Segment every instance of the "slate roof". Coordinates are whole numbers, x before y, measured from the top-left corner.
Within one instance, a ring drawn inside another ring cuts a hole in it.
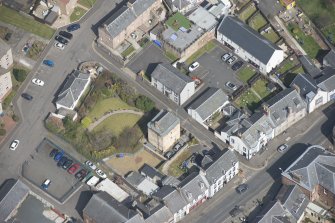
[[[180,123],[180,119],[170,112],[169,112],[165,110],[161,110],[151,121],[147,124],[148,128],[154,131],[159,135],[161,136],[165,136],[167,134]]]
[[[75,70],[68,76],[65,83],[59,93],[57,99],[56,103],[62,105],[66,107],[72,107],[75,102],[79,99],[79,97],[85,89],[86,84],[90,81],[90,74],[86,73],[83,73],[77,70]]]
[[[279,201],[274,201],[272,202],[264,208],[261,215],[257,216],[253,222],[256,223],[296,223],[296,221],[284,208]]]
[[[215,25],[216,27],[217,22],[216,18],[212,14],[202,7],[199,7],[188,16],[188,19],[206,31],[212,29]]]
[[[186,206],[188,203],[183,196],[182,197],[178,190],[170,186],[163,186],[163,187],[152,195],[154,197],[156,197],[164,201],[165,204],[173,214],[177,212]]]
[[[293,163],[282,173],[283,176],[294,181],[297,184],[310,191],[312,191],[315,186],[319,184],[323,187],[335,194],[335,154],[328,152],[324,148],[320,146],[315,145],[310,147]]]
[[[129,7],[128,5],[123,6],[114,13],[104,22],[104,26],[105,26],[107,31],[112,37],[116,37],[118,35],[129,26],[132,22],[136,20],[136,18],[143,14],[151,5],[155,3],[155,0],[136,0],[131,4],[133,6]]]
[[[9,45],[3,40],[0,38],[0,58],[1,58],[7,53],[9,49],[11,49]]]
[[[135,187],[136,187],[142,183],[144,180],[146,178],[137,172],[133,171],[134,172],[129,173],[125,178],[128,183]]]
[[[164,205],[162,204],[156,208],[152,210],[150,210],[150,216],[149,216],[145,219],[145,223],[153,223],[164,222],[168,222],[172,217],[173,219],[173,215],[169,209]]]
[[[250,54],[258,60],[262,62],[263,64],[267,64],[275,51],[280,49],[280,48],[268,40],[246,24],[237,18],[233,16],[225,16],[219,26],[217,32],[219,32],[228,38]]]
[[[161,83],[167,88],[170,89],[177,94],[180,94],[188,83],[193,82],[193,80],[188,76],[183,74],[178,70],[176,68],[169,64],[158,64],[156,68],[154,70],[151,75],[151,77],[157,80]]]
[[[329,92],[334,90],[335,88],[335,68],[327,67],[321,72],[322,75],[316,79],[317,86],[323,90]]]
[[[26,185],[20,180],[14,180],[13,179],[6,181],[6,183],[1,187],[0,192],[0,221],[3,222],[10,216],[12,212],[16,210],[17,206],[25,199],[29,192],[30,191],[27,185]]]
[[[335,52],[334,50],[330,50],[323,59],[323,64],[326,65],[333,67],[335,67]]]
[[[188,203],[192,202],[193,200],[198,198],[198,196],[204,194],[205,191],[209,189],[209,184],[204,176],[198,172],[193,172],[190,174],[185,178],[184,178],[178,186],[179,189],[180,187],[181,194]]]
[[[141,174],[150,178],[153,179],[156,177],[157,177],[159,181],[160,180],[165,176],[163,175],[156,169],[146,164],[144,164],[139,170],[139,171]]]
[[[196,111],[198,115],[203,119],[201,120],[206,120],[212,115],[221,107],[225,104],[228,103],[228,97],[221,89],[217,88],[208,88],[205,92],[190,105],[188,109],[191,109]]]
[[[99,192],[94,194],[85,207],[83,213],[91,218],[95,222],[103,223],[118,222],[130,223],[144,222],[136,211],[130,209],[125,206],[117,201],[106,192]]]
[[[310,58],[306,55],[301,55],[303,56],[299,56],[298,58],[302,65],[304,70],[312,77],[314,78],[318,76],[319,75],[321,70],[315,66],[315,65]]]
[[[305,99],[307,99],[307,95],[311,95],[312,93],[313,97],[311,99],[315,96],[317,92],[317,88],[315,80],[313,80],[310,76],[303,74],[298,74],[294,79],[290,85],[290,87],[294,88],[294,86],[298,87],[298,88],[300,91],[300,95]]]

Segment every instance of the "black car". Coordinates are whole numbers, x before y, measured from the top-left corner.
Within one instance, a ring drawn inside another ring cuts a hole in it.
[[[58,153],[58,149],[54,149],[50,152],[49,156],[51,157],[53,157]]]
[[[80,28],[80,24],[73,24],[69,26],[68,25],[67,30],[68,32],[72,32]]]
[[[73,164],[73,161],[69,159],[65,160],[67,161],[62,165],[62,168],[66,170],[67,169]]]
[[[237,70],[242,67],[243,63],[243,61],[238,61],[232,65],[232,70],[236,71]]]
[[[243,193],[248,189],[248,185],[246,184],[243,184],[239,185],[236,189],[237,192],[241,194],[242,193]]]
[[[33,99],[34,98],[30,95],[26,93],[22,93],[21,96],[27,100],[29,100],[29,101]]]
[[[238,206],[236,206],[228,213],[233,217],[235,217],[241,213],[242,213],[243,210]]]
[[[71,33],[64,31],[60,31],[59,34],[60,35],[63,37],[68,38],[66,39],[70,40],[74,37],[73,36]]]
[[[69,41],[64,38],[63,37],[58,35],[58,36],[55,37],[55,41],[56,40],[61,43],[65,45],[67,45]]]
[[[64,156],[57,162],[57,166],[59,167],[63,166],[68,159],[66,159],[68,158]]]
[[[87,175],[87,171],[84,169],[82,169],[75,174],[75,178],[81,180]]]

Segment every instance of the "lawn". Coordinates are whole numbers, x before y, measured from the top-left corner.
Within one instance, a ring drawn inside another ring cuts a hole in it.
[[[266,86],[268,82],[262,79],[260,79],[256,81],[252,87],[254,91],[256,91],[259,96],[263,99],[268,96],[271,92],[267,89],[267,86]]]
[[[273,43],[276,43],[280,38],[278,34],[271,28],[268,32],[264,32],[262,35]]]
[[[34,41],[34,43],[33,43],[31,48],[29,50],[27,54],[28,57],[34,60],[37,60],[39,57],[41,53],[44,49],[46,45],[46,44],[42,43],[44,42],[38,41]]]
[[[249,17],[257,11],[257,9],[254,4],[251,4],[243,10],[239,15],[238,18],[245,22],[250,18]]]
[[[250,78],[256,74],[256,71],[252,68],[248,66],[243,67],[240,71],[239,71],[237,75],[239,79],[245,83],[247,83],[247,82]]]
[[[79,0],[78,3],[83,6],[87,8],[90,8],[95,4],[96,0]]]
[[[170,165],[168,170],[168,174],[175,177],[178,177],[184,173],[185,173],[185,170],[181,169],[180,167],[185,160],[189,158],[192,154],[192,152],[190,150],[186,149],[185,150],[180,153],[182,154],[178,154],[178,156]]]
[[[117,98],[109,98],[107,99],[101,100],[97,102],[97,104],[93,107],[92,111],[88,114],[88,117],[93,120],[95,118],[99,119],[102,116],[107,112],[110,111],[130,109],[136,109],[123,102],[121,99]]]
[[[288,26],[288,28],[292,35],[299,43],[306,52],[311,58],[316,58],[316,57],[318,53],[321,49],[317,42],[310,36],[305,35],[305,33],[300,29],[298,25],[291,23]]]
[[[266,19],[261,15],[263,14],[258,13],[250,19],[248,21],[248,25],[253,28],[253,29],[257,31],[261,28],[265,26],[267,23]]]
[[[188,29],[191,27],[191,22],[184,16],[181,13],[177,12],[166,21],[166,24],[170,27],[176,31],[181,27],[185,27],[183,28]]]
[[[260,100],[254,93],[249,90],[245,91],[240,97],[235,100],[235,104],[239,107],[237,108],[244,107],[245,107],[253,111],[258,107]]]
[[[0,6],[0,21],[6,23],[10,24],[19,28],[21,28],[28,32],[30,32],[39,36],[47,39],[51,39],[55,31],[55,30],[44,24],[40,23],[29,17],[24,16],[18,13],[18,12],[4,6]]]
[[[209,42],[193,54],[189,57],[186,61],[187,64],[191,64],[192,63],[206,52],[211,52],[215,47],[216,49],[216,45],[214,41],[215,40],[213,40]]]
[[[73,22],[77,21],[88,11],[78,6],[76,7],[75,7],[73,12],[70,16],[70,21]]]
[[[300,65],[299,67],[292,71],[288,73],[284,76],[281,77],[281,79],[285,86],[289,86],[293,80],[296,76],[296,75],[300,73],[304,73],[304,71],[302,67]]]
[[[169,60],[173,61],[176,61],[178,58],[174,53],[167,50],[165,51],[165,55]]]
[[[127,49],[122,52],[121,55],[125,58],[126,58],[130,55],[135,51],[135,49],[131,44]]]
[[[109,131],[115,136],[119,136],[119,135],[126,127],[130,127],[131,128],[139,121],[142,116],[134,114],[130,114],[124,113],[126,114],[116,114],[111,116],[107,118],[101,123],[96,127],[92,130],[97,131],[101,131],[105,129]]]
[[[328,40],[329,41],[334,45],[335,45],[335,24],[332,24],[332,25],[325,27],[321,29],[322,32]]]
[[[283,64],[277,71],[277,73],[282,74],[293,68],[297,63],[297,62],[298,61],[294,60],[287,59]]]

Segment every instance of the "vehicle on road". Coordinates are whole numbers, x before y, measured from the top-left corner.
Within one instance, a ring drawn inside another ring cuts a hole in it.
[[[75,174],[76,171],[80,168],[80,164],[79,163],[75,163],[77,164],[73,164],[68,170],[68,173],[73,174],[71,175]]]
[[[51,183],[51,180],[49,179],[47,179],[42,183],[41,187],[46,190],[47,190]]]
[[[229,58],[226,62],[229,64],[233,64],[233,63],[237,58],[234,56],[233,56]]]
[[[221,60],[225,62],[233,55],[230,53],[226,53],[222,55]]]
[[[63,156],[64,155],[64,151],[62,150],[60,151],[54,156],[54,160],[58,162]]]
[[[240,193],[244,193],[248,188],[248,185],[246,184],[241,184],[237,187],[236,188],[237,193],[242,194]]]
[[[102,170],[98,169],[96,169],[96,174],[100,177],[104,179],[108,177],[107,176]]]
[[[22,93],[21,96],[27,100],[29,100],[29,101],[33,99],[33,97],[27,93]]]
[[[86,165],[92,169],[92,170],[96,170],[96,165],[92,163],[94,162],[92,162],[88,160],[85,162],[85,166]]]
[[[64,156],[58,161],[57,165],[58,167],[62,167],[68,159],[66,159],[68,158]]]
[[[49,155],[49,157],[53,157],[59,152],[58,149],[52,149],[52,150]]]
[[[32,80],[32,84],[33,83],[36,85],[40,86],[44,86],[44,81],[41,80],[36,78],[33,78]]]
[[[170,159],[175,155],[175,151],[169,151],[166,153],[165,154],[164,156],[168,159]]]
[[[230,217],[235,217],[241,213],[242,213],[243,210],[238,206],[236,206],[228,213],[232,216]]]
[[[43,60],[43,64],[44,64],[50,67],[54,67],[54,62],[51,60]]]
[[[9,148],[13,151],[17,149],[15,148],[17,148],[19,144],[19,140],[13,140],[12,143],[11,143]]]
[[[235,71],[241,68],[243,65],[244,64],[243,61],[238,61],[232,65],[232,70]]]
[[[88,172],[84,169],[82,169],[76,173],[75,176],[76,179],[81,180],[85,177],[86,177],[87,173]]]
[[[66,170],[67,169],[73,164],[73,161],[67,158],[66,162],[62,165],[62,168]]]
[[[228,83],[227,81],[225,85],[232,90],[234,90],[234,92],[237,88],[238,87],[234,84],[228,81]]]
[[[58,34],[55,38],[55,40],[65,45],[66,45],[70,42],[68,40],[63,37],[59,35]]]
[[[282,152],[288,149],[288,145],[287,144],[284,144],[280,145],[277,149],[278,152]]]
[[[69,40],[71,40],[73,37],[74,36],[70,33],[65,31],[61,31],[60,30],[59,35],[68,39]]]
[[[54,46],[59,49],[62,50],[64,50],[65,46],[65,45],[59,42],[55,42]]]
[[[192,72],[197,69],[200,65],[199,63],[195,61],[195,62],[192,63],[189,67],[189,72]]]
[[[72,24],[67,27],[67,31],[70,32],[72,32],[79,29],[80,28],[80,24],[74,23],[76,24]]]

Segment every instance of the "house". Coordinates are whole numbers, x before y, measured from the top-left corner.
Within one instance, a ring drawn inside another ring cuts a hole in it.
[[[271,120],[272,124],[274,127],[274,137],[279,135],[291,126],[306,116],[307,110],[307,106],[300,96],[296,89],[292,88],[287,88],[276,95],[264,103],[263,104],[263,111],[267,117]]]
[[[164,177],[157,169],[150,166],[146,164],[145,164],[139,169],[139,173],[141,174],[148,179],[154,183],[158,185],[161,185]]]
[[[9,179],[2,186],[0,190],[0,221],[3,222],[7,222],[16,212],[16,210],[26,198],[29,194],[30,190],[27,185],[26,185],[20,180]]]
[[[213,15],[203,7],[198,7],[197,9],[193,11],[189,16],[188,14],[188,19],[202,29],[208,31],[208,30],[212,30],[217,24],[218,23],[214,15]]]
[[[124,204],[120,203],[112,197],[106,192],[98,192],[93,195],[83,210],[83,215],[84,223],[108,223],[112,222],[135,223],[144,223],[144,221],[141,217],[139,213],[134,210],[127,207]]]
[[[259,68],[260,72],[264,74],[268,73],[274,68],[282,62],[284,58],[284,52],[277,46],[268,40],[246,24],[237,18],[236,17],[227,15],[223,19],[218,27],[217,32],[217,39],[220,43],[224,44],[233,49],[236,54],[244,60],[251,63],[256,67]]]
[[[56,5],[58,5],[61,11],[61,14],[67,15],[71,15],[72,13],[73,12],[78,0],[55,0]]]
[[[200,172],[204,172],[208,183],[209,187],[208,197],[213,197],[216,192],[223,188],[226,183],[227,183],[237,175],[239,171],[239,162],[234,152],[230,150],[227,150],[222,153],[216,158],[208,154],[203,157],[201,161],[200,168],[201,168]]]
[[[185,14],[190,11],[195,9],[203,0],[167,0],[166,2],[168,7],[169,7],[172,12],[179,12],[183,14]]]
[[[290,87],[295,88],[307,105],[307,113],[311,113],[312,112],[319,107],[328,102],[328,93],[317,86],[315,80],[314,80],[309,76],[305,74],[298,74],[294,79],[290,85]]]
[[[90,74],[86,73],[83,73],[77,70],[75,70],[68,76],[64,84],[58,94],[56,102],[56,107],[57,109],[64,108],[70,110],[74,110],[74,109],[77,105],[81,97],[89,86],[91,80],[90,79]]]
[[[165,110],[161,110],[147,125],[148,129],[148,141],[159,150],[164,153],[173,145],[177,142],[176,141],[180,138],[180,119],[174,115],[172,113]]]
[[[11,92],[12,88],[12,84],[11,73],[10,69],[13,63],[12,51],[9,45],[1,39],[0,40],[0,102],[1,104],[6,97]],[[1,111],[2,113],[2,109],[0,109]]]
[[[168,223],[173,222],[173,215],[167,206],[163,203],[155,199],[150,199],[144,203],[138,202],[136,202],[136,206],[137,210],[141,212],[143,216],[145,223]]]
[[[303,68],[305,72],[311,76],[313,78],[315,78],[319,76],[321,71],[313,62],[307,55],[302,55],[298,57],[299,61],[300,61]]]
[[[318,87],[322,90],[326,92],[327,92],[327,102],[334,100],[335,100],[335,68],[327,67],[321,72],[321,75],[315,80]]]
[[[162,6],[162,0],[129,0],[126,5],[125,5],[120,8],[107,19],[98,30],[99,35],[98,41],[109,48],[115,49],[137,29],[142,26],[148,25],[153,26],[163,19],[165,18],[165,12]]]
[[[332,217],[330,213],[322,207],[318,205],[315,203],[310,202],[307,206],[305,210],[305,216],[306,220],[309,219],[313,222],[324,223],[330,223]]]
[[[114,198],[116,200],[119,202],[121,202],[125,200],[125,199],[129,197],[129,194],[112,181],[109,179],[107,178],[103,180],[95,186],[97,190],[102,191],[104,191]]]
[[[335,154],[327,151],[322,147],[318,145],[313,145],[306,149],[306,151],[291,164],[282,174],[282,183],[285,185],[297,185],[303,192],[308,198],[311,202],[315,201],[327,207],[335,207]]]
[[[294,8],[296,4],[295,0],[280,0],[280,2],[285,8],[286,9],[288,10],[293,8],[293,6]]]
[[[333,49],[329,51],[323,59],[323,66],[326,67],[326,66],[333,67],[335,68],[335,49],[334,51]]]
[[[151,75],[151,85],[161,92],[177,104],[181,105],[189,99],[195,92],[195,84],[193,80],[188,76],[183,74],[171,65],[169,64],[158,64],[154,70]]]
[[[7,70],[7,69],[11,67],[13,63],[13,59],[11,47],[7,44],[4,40],[0,39],[0,67]]]
[[[125,178],[128,183],[138,190],[142,192],[146,195],[150,195],[156,191],[157,191],[159,187],[148,179],[139,173],[134,171],[130,173],[125,177]]]
[[[211,119],[213,116],[215,114],[222,111],[222,108],[229,103],[228,96],[221,90],[223,89],[215,88],[208,88],[202,95],[192,102],[192,103],[188,108],[187,110],[189,115],[198,122],[203,125],[207,128],[208,125],[211,124]]]

